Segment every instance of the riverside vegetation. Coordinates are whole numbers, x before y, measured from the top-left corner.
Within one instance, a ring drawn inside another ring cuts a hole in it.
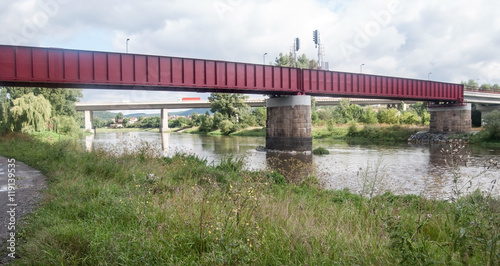
[[[48,188],[38,210],[30,215],[18,233],[20,237],[20,257],[13,264],[80,264],[84,265],[119,264],[251,264],[286,265],[297,264],[384,265],[393,264],[412,265],[445,264],[500,265],[500,201],[486,192],[474,192],[467,195],[461,186],[469,180],[460,174],[460,165],[467,156],[460,156],[460,146],[442,151],[451,165],[456,186],[454,197],[449,200],[431,200],[412,195],[398,196],[388,193],[371,197],[352,194],[346,190],[334,191],[322,189],[318,181],[312,174],[301,181],[289,182],[287,173],[276,171],[245,171],[241,159],[229,157],[216,164],[189,154],[178,154],[163,158],[145,142],[140,149],[120,155],[103,151],[86,152],[80,144],[70,139],[46,141],[26,135],[17,134],[0,137],[0,154],[15,158],[41,170],[48,177]],[[492,162],[484,170],[489,171],[498,166]]]

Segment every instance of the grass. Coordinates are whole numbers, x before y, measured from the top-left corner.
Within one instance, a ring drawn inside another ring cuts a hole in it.
[[[232,136],[239,136],[258,137],[265,137],[266,135],[266,128],[260,127],[256,128],[250,128],[235,132],[230,134]]]
[[[331,139],[354,140],[367,140],[372,141],[395,142],[406,142],[410,136],[421,130],[425,130],[426,128],[412,126],[388,125],[379,124],[381,125],[339,125],[332,129],[334,131],[330,131],[325,127],[313,127],[313,138],[318,139]]]
[[[51,143],[23,135],[0,137],[0,154],[15,158],[41,170],[48,177],[48,187],[41,205],[19,232],[20,236],[19,258],[14,264],[37,264],[41,265],[70,264],[101,265],[132,264],[244,264],[273,265],[310,264],[370,265],[417,264],[453,264],[498,265],[500,261],[500,202],[491,196],[476,194],[463,198],[458,202],[434,201],[415,196],[396,196],[389,193],[371,198],[355,195],[344,190],[337,191],[323,190],[313,176],[296,183],[287,183],[288,176],[274,171],[251,172],[242,170],[242,159],[227,157],[218,166],[190,154],[177,154],[168,158],[154,157],[157,153],[146,146],[134,153],[118,156],[102,151],[86,152],[77,142],[66,140]]]

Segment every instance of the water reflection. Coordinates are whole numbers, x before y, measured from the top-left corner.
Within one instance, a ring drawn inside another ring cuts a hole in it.
[[[92,151],[94,148],[94,143],[95,135],[93,134],[91,135],[86,135],[85,138],[85,147],[87,151]]]
[[[160,133],[161,135],[161,141],[162,151],[163,156],[168,157],[170,156],[169,149],[170,141],[169,143],[170,137],[170,133]]]
[[[419,194],[431,198],[446,198],[451,195],[453,180],[452,168],[448,165],[440,151],[443,145],[404,145],[391,146],[348,143],[336,141],[316,141],[314,147],[322,146],[330,151],[330,155],[321,156],[298,154],[287,154],[256,151],[258,147],[265,146],[265,138],[243,137],[207,136],[189,134],[138,132],[99,133],[85,138],[86,149],[107,149],[117,153],[137,149],[143,141],[158,149],[158,154],[171,157],[175,152],[193,153],[211,163],[219,163],[222,158],[229,155],[244,157],[245,168],[251,170],[274,169],[284,175],[288,180],[299,183],[302,178],[313,175],[319,178],[325,188],[334,189],[348,188],[350,191],[361,194],[378,194],[389,191],[399,194]],[[474,177],[474,186],[486,191],[492,180],[499,179],[498,170],[485,173],[475,179],[484,168],[485,162],[490,159],[499,160],[500,149],[484,148],[467,146],[471,153],[471,159],[469,165],[459,168],[464,181]],[[495,187],[492,194],[500,195],[499,187]]]
[[[301,182],[304,177],[310,176],[315,174],[315,168],[313,162],[313,155],[300,153],[294,154],[289,153],[267,152],[266,155],[266,160],[268,169],[275,170],[285,177],[287,181],[292,182],[297,184]]]

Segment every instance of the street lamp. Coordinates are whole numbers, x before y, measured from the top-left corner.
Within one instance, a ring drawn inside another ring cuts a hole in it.
[[[364,63],[360,65],[360,75],[362,72],[362,68],[365,64]]]
[[[266,64],[265,59],[265,58],[268,53],[267,52],[263,54],[263,65],[265,65]]]
[[[428,80],[430,80],[430,76],[432,73],[433,72],[429,72],[428,75]]]
[[[128,37],[126,40],[126,53],[128,53],[128,43],[130,39]]]

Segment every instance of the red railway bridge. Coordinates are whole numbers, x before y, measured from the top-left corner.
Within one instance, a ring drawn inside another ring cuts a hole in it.
[[[437,107],[431,109],[431,130],[442,132],[464,132],[470,130],[470,112],[466,115],[468,107],[464,105],[464,85],[432,81],[331,71],[292,68],[223,61],[136,54],[62,49],[0,45],[0,86],[64,88],[183,91],[258,94],[267,94],[286,97],[273,97],[268,100],[267,147],[273,149],[309,150],[312,144],[310,108],[310,96],[346,97],[424,101],[434,103]]]

